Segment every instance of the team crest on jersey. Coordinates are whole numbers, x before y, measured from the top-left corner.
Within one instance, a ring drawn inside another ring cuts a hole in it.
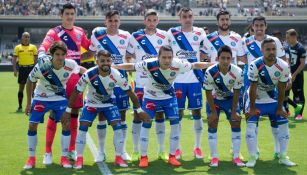
[[[78,41],[81,41],[81,34],[77,34],[77,36],[76,37]]]
[[[113,88],[115,85],[112,81],[110,84],[109,82],[109,87]]]
[[[229,84],[234,84],[235,81],[232,79],[230,81],[229,79]]]
[[[141,49],[141,46],[137,46],[137,49]]]
[[[160,39],[156,42],[160,45],[162,45],[162,40]]]
[[[196,37],[195,35],[193,38],[194,41],[197,41],[198,39],[197,35]]]
[[[236,43],[235,42],[231,42],[231,46],[236,46]]]
[[[122,38],[120,41],[121,46],[122,45],[126,44],[125,43],[125,42]]]
[[[67,73],[66,71],[63,75],[64,78],[67,78],[69,75],[68,71]]]
[[[280,76],[280,72],[278,71],[277,71],[274,73],[275,77],[279,77]]]
[[[176,41],[171,42],[174,44],[172,45],[176,45]]]
[[[171,72],[170,75],[172,77],[174,77],[176,74],[176,72]]]

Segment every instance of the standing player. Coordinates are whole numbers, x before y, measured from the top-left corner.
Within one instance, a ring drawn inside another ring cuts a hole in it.
[[[81,78],[78,83],[69,100],[68,106],[64,115],[65,116],[69,115],[71,111],[71,107],[76,99],[79,93],[84,92],[87,86],[89,87],[88,91],[86,95],[85,105],[83,108],[82,113],[80,119],[80,123],[79,130],[76,142],[77,158],[73,168],[81,169],[83,165],[83,153],[86,143],[86,134],[88,130],[88,127],[92,125],[92,123],[98,114],[102,113],[104,117],[108,120],[108,122],[113,128],[114,132],[114,136],[113,140],[115,148],[116,154],[115,160],[114,164],[122,167],[126,167],[128,166],[121,156],[123,151],[123,136],[122,127],[120,121],[120,115],[117,107],[112,102],[112,98],[113,90],[116,85],[121,88],[124,92],[128,94],[134,104],[137,108],[138,114],[142,118],[150,118],[147,114],[143,112],[134,93],[131,90],[125,77],[117,70],[111,67],[112,62],[111,55],[107,50],[102,50],[97,53],[96,59],[98,65],[88,70]]]
[[[293,101],[288,98],[288,101],[293,105],[295,109],[295,113],[294,116],[296,120],[302,120],[302,115],[304,108],[305,101],[304,92],[304,74],[303,70],[305,66],[306,52],[305,48],[302,44],[298,42],[297,37],[297,32],[293,29],[287,30],[286,37],[288,45],[286,48],[286,52],[289,57],[290,68],[292,76],[292,83]]]
[[[208,55],[211,60],[212,63],[216,63],[218,49],[224,45],[228,45],[231,49],[233,58],[232,57],[231,63],[236,65],[240,61],[246,63],[246,59],[244,49],[242,44],[242,40],[241,36],[237,33],[229,30],[231,24],[230,17],[230,13],[227,11],[220,11],[217,15],[217,21],[218,31],[216,31],[208,35],[204,42],[205,49],[204,50]]]
[[[192,116],[194,120],[194,129],[195,139],[194,154],[196,158],[204,158],[201,149],[201,139],[203,131],[203,124],[201,116],[202,100],[202,94],[201,90],[204,79],[203,74],[201,70],[191,70],[183,74],[178,75],[175,81],[174,86],[178,102],[180,122],[183,116],[183,112],[185,108],[185,102],[188,97],[188,109],[192,110]],[[203,29],[193,26],[194,19],[192,9],[184,7],[179,12],[181,26],[172,28],[169,29],[168,33],[170,40],[170,44],[174,52],[174,55],[180,59],[182,59],[191,62],[203,61],[206,57],[206,55],[200,52],[203,46],[203,42],[206,35]],[[180,159],[182,152],[179,147],[176,151],[176,157]],[[181,122],[180,123],[180,129],[181,127]]]
[[[279,163],[289,166],[295,166],[296,164],[290,161],[286,155],[288,147],[289,137],[289,131],[287,113],[283,109],[283,103],[285,95],[285,89],[290,73],[289,67],[287,63],[281,59],[276,57],[276,44],[274,39],[270,38],[266,38],[261,45],[261,49],[263,56],[253,61],[249,66],[249,79],[251,82],[249,89],[248,97],[246,105],[246,118],[247,122],[246,127],[246,140],[250,156],[249,160],[246,164],[247,167],[254,167],[257,159],[257,138],[256,131],[259,115],[268,115],[271,122],[277,125],[277,130],[278,142],[280,146],[279,159]]]
[[[60,164],[65,168],[72,168],[70,162],[67,158],[68,148],[70,139],[69,116],[61,117],[67,107],[66,83],[73,73],[81,73],[85,72],[85,68],[80,69],[76,62],[72,60],[66,60],[65,58],[67,51],[66,45],[62,42],[54,42],[50,48],[50,53],[52,57],[51,64],[52,65],[48,66],[38,63],[31,72],[27,81],[26,89],[27,91],[27,106],[25,111],[26,115],[30,115],[29,121],[28,140],[29,159],[23,169],[30,169],[34,167],[36,162],[35,154],[37,143],[37,127],[39,122],[43,121],[44,114],[50,110],[53,110],[55,123],[61,121],[62,125],[61,145],[62,149],[61,160]],[[33,97],[33,102],[32,99],[33,89],[36,82],[37,82]]]
[[[90,51],[94,52],[98,52],[100,50],[107,50],[111,55],[112,60],[113,64],[120,64],[124,62],[126,54],[126,50],[128,46],[128,42],[131,35],[127,31],[119,30],[120,22],[120,15],[118,11],[108,11],[105,16],[105,23],[106,27],[99,27],[95,28],[92,32],[91,40]],[[126,93],[119,87],[114,87],[115,102],[117,107],[120,112],[122,121],[121,122],[123,129],[124,145],[123,160],[131,160],[131,158],[126,151],[125,146],[127,135],[127,125],[125,120],[126,116],[126,110],[129,109],[129,99]],[[96,159],[97,162],[101,161],[105,159],[104,150],[105,137],[106,129],[106,122],[103,116],[99,115],[99,121],[97,127],[97,131],[100,136],[99,139],[99,153]],[[127,77],[126,71],[119,71],[125,77]]]
[[[273,39],[275,41],[276,45],[276,53],[277,57],[282,58],[280,59],[286,60],[285,53],[284,49],[280,41],[275,37],[266,34],[267,25],[265,17],[260,16],[253,18],[252,25],[252,26],[254,33],[255,34],[245,39],[244,44],[244,48],[247,55],[247,61],[248,65],[254,60],[264,55],[262,54],[261,49],[261,44],[264,39],[269,38]],[[277,156],[279,152],[278,131],[278,127],[275,123],[271,123],[271,128],[273,136],[275,143],[275,151],[274,156],[276,157]],[[248,89],[250,81],[244,79],[244,83],[245,89]],[[245,65],[244,74],[247,74],[248,70],[248,66],[246,66]],[[256,133],[258,133],[258,124],[257,126]],[[259,152],[259,150],[257,155],[258,157]]]
[[[13,60],[13,65],[14,77],[18,76],[18,82],[19,86],[18,95],[18,100],[19,106],[17,110],[17,112],[22,112],[23,91],[29,74],[32,70],[37,61],[37,49],[35,45],[31,44],[30,43],[30,34],[27,32],[23,32],[21,40],[21,44],[17,45],[14,49]],[[17,72],[17,59],[18,61],[18,66],[19,68]]]
[[[241,130],[240,123],[241,125],[240,109],[239,104],[238,106],[240,90],[242,86],[243,76],[241,68],[231,64],[232,58],[232,50],[229,46],[225,45],[219,48],[217,58],[218,63],[211,66],[206,70],[204,88],[205,86],[206,92],[207,106],[206,110],[208,119],[208,141],[210,146],[211,154],[212,159],[211,159],[210,167],[218,167],[217,138],[217,130],[220,111],[223,110],[225,113],[230,123],[232,132],[232,146],[234,155],[233,156],[233,163],[237,166],[243,166],[245,165],[241,160],[239,156],[240,151],[241,137]]]
[[[137,63],[152,58],[157,57],[158,51],[162,45],[169,45],[169,43],[166,31],[161,30],[156,28],[159,22],[159,20],[157,12],[153,10],[149,10],[145,13],[144,20],[145,28],[133,33],[129,41],[126,58],[129,60],[134,57]],[[167,159],[168,157],[164,151],[165,130],[165,126],[164,122],[163,113],[157,113],[155,122],[156,126],[156,132],[158,139],[158,157],[161,159]],[[134,118],[132,126],[133,148],[132,160],[134,161],[139,158],[139,142],[141,126],[141,120],[137,118],[136,111],[134,111]],[[137,96],[141,105],[142,103],[144,92],[144,87],[147,80],[147,72],[136,72],[135,87],[135,92]]]
[[[88,49],[90,43],[85,34],[83,29],[79,27],[74,26],[75,19],[76,13],[75,7],[71,4],[65,4],[61,10],[61,14],[62,24],[49,30],[44,39],[39,49],[39,54],[43,54],[47,53],[51,45],[55,41],[61,41],[66,44],[68,49],[66,59],[71,59],[75,61],[79,64],[81,58],[87,59],[89,55],[88,52],[81,55],[80,51],[81,46],[86,49]],[[75,156],[75,142],[77,133],[79,108],[83,107],[83,97],[81,93],[73,107],[71,115],[70,123],[71,137],[68,157],[74,160]],[[52,163],[52,145],[54,138],[56,130],[56,123],[53,116],[53,112],[52,111],[47,122],[46,135],[46,143],[45,154],[44,158],[43,163],[47,165]],[[80,77],[78,74],[73,74],[68,81],[66,90],[67,92],[67,96],[69,97]]]
[[[197,62],[191,63],[181,60],[172,58],[174,57],[172,48],[167,45],[161,47],[158,54],[158,58],[154,58],[150,59],[137,63],[133,64],[129,63],[115,66],[120,69],[131,70],[135,70],[141,72],[145,72],[149,75],[144,88],[144,97],[143,101],[142,108],[148,114],[152,120],[155,116],[157,111],[159,111],[162,109],[166,116],[170,121],[171,128],[170,133],[170,147],[168,163],[174,166],[179,166],[182,164],[176,160],[175,153],[179,145],[180,132],[179,131],[179,120],[177,98],[176,100],[174,88],[173,89],[172,85],[175,79],[178,75],[182,73],[187,72],[193,69],[202,69],[207,68],[209,64],[206,62]],[[148,155],[147,157],[149,138],[149,131],[151,127],[151,119],[146,119],[148,120],[143,120],[140,137],[141,155],[139,166],[143,168],[148,166]]]

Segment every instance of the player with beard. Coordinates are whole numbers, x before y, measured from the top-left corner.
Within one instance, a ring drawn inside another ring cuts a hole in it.
[[[159,21],[158,13],[153,10],[148,10],[145,14],[144,19],[145,29],[141,29],[136,32],[134,32],[129,40],[126,58],[130,63],[134,57],[136,63],[141,62],[147,59],[157,57],[158,52],[162,45],[169,45],[169,43],[166,31],[161,30],[157,28]],[[165,130],[165,124],[163,114],[162,112],[158,112],[156,116],[155,122],[156,132],[158,139],[158,159],[167,159],[168,157],[164,150]],[[133,162],[139,159],[139,142],[141,126],[141,120],[137,118],[136,112],[134,109],[134,117],[132,125],[133,151],[132,158]],[[140,104],[142,104],[143,97],[144,93],[144,87],[147,80],[148,76],[146,72],[136,72],[135,85],[134,91],[137,95]]]
[[[131,89],[125,77],[117,70],[111,67],[112,61],[111,55],[107,50],[102,50],[97,53],[96,60],[97,66],[94,67],[85,72],[79,81],[69,100],[68,106],[63,116],[68,116],[71,111],[71,106],[76,99],[79,93],[84,92],[88,85],[88,91],[85,98],[85,105],[82,110],[80,121],[79,130],[76,142],[77,159],[74,165],[74,169],[81,169],[83,165],[83,153],[86,143],[86,134],[89,128],[92,124],[97,115],[98,114],[102,114],[113,128],[114,134],[113,141],[116,154],[114,164],[121,167],[126,167],[128,166],[122,157],[124,149],[123,133],[122,131],[121,118],[117,106],[112,103],[112,98],[113,90],[117,84],[130,98],[133,103],[137,108],[137,113],[141,119],[147,119],[150,117],[141,109],[137,98]]]
[[[269,38],[273,39],[275,41],[276,45],[276,56],[286,61],[286,58],[284,49],[281,43],[277,38],[266,34],[267,24],[265,17],[259,16],[258,17],[254,17],[252,23],[252,27],[255,33],[251,36],[245,39],[244,42],[244,48],[247,55],[247,63],[249,66],[251,62],[256,59],[264,55],[262,53],[261,50],[261,44],[264,39]],[[273,121],[271,121],[271,128],[273,136],[275,142],[275,146],[274,151],[275,149],[274,157],[277,158],[279,154],[279,150],[278,133],[278,128],[277,124]],[[243,82],[248,83],[244,85],[246,90],[249,86],[250,81],[245,81]],[[247,74],[248,68],[248,66],[244,66],[246,67],[244,70],[244,74]],[[256,130],[256,135],[258,135],[258,124]],[[258,151],[257,158],[259,157],[259,149]]]

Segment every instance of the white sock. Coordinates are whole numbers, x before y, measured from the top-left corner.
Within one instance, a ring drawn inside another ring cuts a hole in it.
[[[133,144],[133,148],[134,152],[139,152],[139,147],[140,133],[142,124],[141,120],[140,122],[137,122],[133,121],[132,126],[132,132]]]
[[[193,116],[194,120],[194,128],[195,142],[195,146],[193,147],[198,148],[202,147],[201,146],[201,140],[203,132],[203,123],[200,115],[199,117],[197,116]]]
[[[37,131],[28,131],[28,147],[29,155],[30,157],[34,157],[36,152],[37,140]]]
[[[77,155],[78,157],[82,157],[83,155],[84,150],[86,143],[86,139],[87,127],[84,127],[84,129],[80,130],[80,127],[82,127],[81,125],[79,128],[78,134],[76,140],[76,147]]]
[[[156,129],[156,133],[158,140],[158,153],[164,152],[164,148],[165,134],[165,124],[164,119],[160,119],[162,120],[156,120],[155,125],[156,123],[155,131]]]
[[[273,139],[275,144],[274,145],[274,149],[275,153],[279,153],[280,151],[280,147],[278,135],[279,131],[278,126],[277,128],[271,127],[272,135],[273,135]]]
[[[128,131],[127,126],[127,125],[125,121],[121,121],[122,130],[123,138],[123,151],[126,152],[126,146],[127,134],[127,129]]]
[[[100,154],[101,152],[101,154],[105,153],[105,148],[106,132],[107,132],[106,129],[106,121],[98,121],[97,128],[98,142],[99,147],[98,149]]]
[[[256,156],[257,151],[257,147],[256,143],[257,145],[256,139],[257,141],[256,132],[256,123],[247,123],[246,126],[247,127],[246,132],[246,140],[249,153],[252,156]]]
[[[257,123],[256,128],[256,143],[255,143],[257,147],[257,152],[259,152],[258,139],[258,130],[259,128]]]
[[[286,124],[282,124],[278,126],[279,128],[279,132],[278,136],[280,147],[280,154],[282,155],[286,155],[287,153],[288,146],[289,140],[289,128],[288,123],[284,123]]]
[[[214,157],[216,158],[218,157],[217,148],[217,129],[209,128],[208,131],[208,140],[210,148],[211,153],[211,157],[214,158]]]
[[[62,131],[61,140],[61,150],[62,148],[61,156],[67,156],[69,144],[70,144],[70,140],[71,134],[70,136],[70,131]]]
[[[239,157],[240,150],[241,138],[241,129],[239,128],[232,128],[232,144],[233,154],[233,158],[235,158]]]
[[[179,146],[180,134],[179,130],[179,126],[178,122],[177,124],[172,124],[172,121],[171,123],[170,138],[170,152],[168,152],[172,155],[175,155],[176,150]]]
[[[140,142],[141,152],[141,156],[147,156],[148,147],[149,135],[149,131],[151,127],[151,123],[143,123],[141,128],[140,137]]]
[[[181,135],[182,127],[182,123],[180,119],[179,121],[179,125],[178,123],[179,127],[178,131],[180,137]],[[179,136],[178,146],[177,149],[181,149],[180,138]]]
[[[113,143],[115,147],[115,151],[117,157],[118,156],[122,155],[124,149],[123,147],[124,145],[123,132],[120,125],[119,124],[117,128],[116,125],[114,128],[113,126],[114,134],[113,139]]]

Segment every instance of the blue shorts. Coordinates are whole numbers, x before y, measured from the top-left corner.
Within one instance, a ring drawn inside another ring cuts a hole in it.
[[[136,94],[138,101],[140,105],[141,107],[142,105],[144,93],[144,88],[139,88],[135,87],[134,92]],[[136,109],[136,107],[137,106],[133,105],[133,109]]]
[[[214,99],[214,103],[216,107],[217,115],[219,116],[221,110],[224,111],[228,120],[231,120],[231,113],[232,103],[232,99],[224,100],[222,100]],[[209,118],[211,111],[210,107],[207,101],[206,106],[206,110],[207,118]],[[240,114],[240,108],[239,104],[238,104],[236,112]]]
[[[263,116],[268,115],[269,118],[271,122],[276,122],[277,124],[281,124],[288,123],[288,119],[284,117],[280,116],[276,116],[277,106],[278,108],[278,103],[276,102],[272,102],[274,103],[261,103],[263,104],[258,103],[254,104],[256,105],[256,109],[260,111],[260,116]],[[259,119],[259,116],[252,116],[246,121],[249,123],[257,123]],[[248,111],[250,107],[249,105],[246,105],[246,109],[244,110]]]
[[[62,116],[66,109],[68,102],[67,100],[53,101],[47,101],[33,100],[32,103],[31,107],[31,111],[29,121],[31,123],[43,123],[45,113],[51,110],[53,111],[53,117],[57,123],[58,122],[61,120]]]
[[[113,121],[121,120],[121,119],[118,108],[116,106],[104,107],[96,108],[94,107],[84,106],[82,110],[82,113],[80,117],[79,121],[83,121],[87,122],[92,123],[96,117],[98,113],[102,113],[103,115],[107,120],[109,124]]]
[[[142,108],[150,117],[152,119],[156,118],[155,117],[156,112],[162,111],[163,110],[165,114],[166,119],[179,119],[178,105],[177,100],[176,98],[172,98],[163,100],[156,100],[144,98]]]
[[[123,111],[129,109],[130,105],[129,104],[129,98],[126,92],[124,91],[119,87],[116,87],[112,90],[114,91],[115,99],[113,99],[113,104],[118,107],[119,112],[120,111]]]
[[[180,110],[185,109],[185,105],[186,97],[188,98],[188,109],[190,110],[197,109],[201,109],[202,107],[202,90],[201,83],[174,83],[174,86],[177,99],[178,103],[178,107]]]

